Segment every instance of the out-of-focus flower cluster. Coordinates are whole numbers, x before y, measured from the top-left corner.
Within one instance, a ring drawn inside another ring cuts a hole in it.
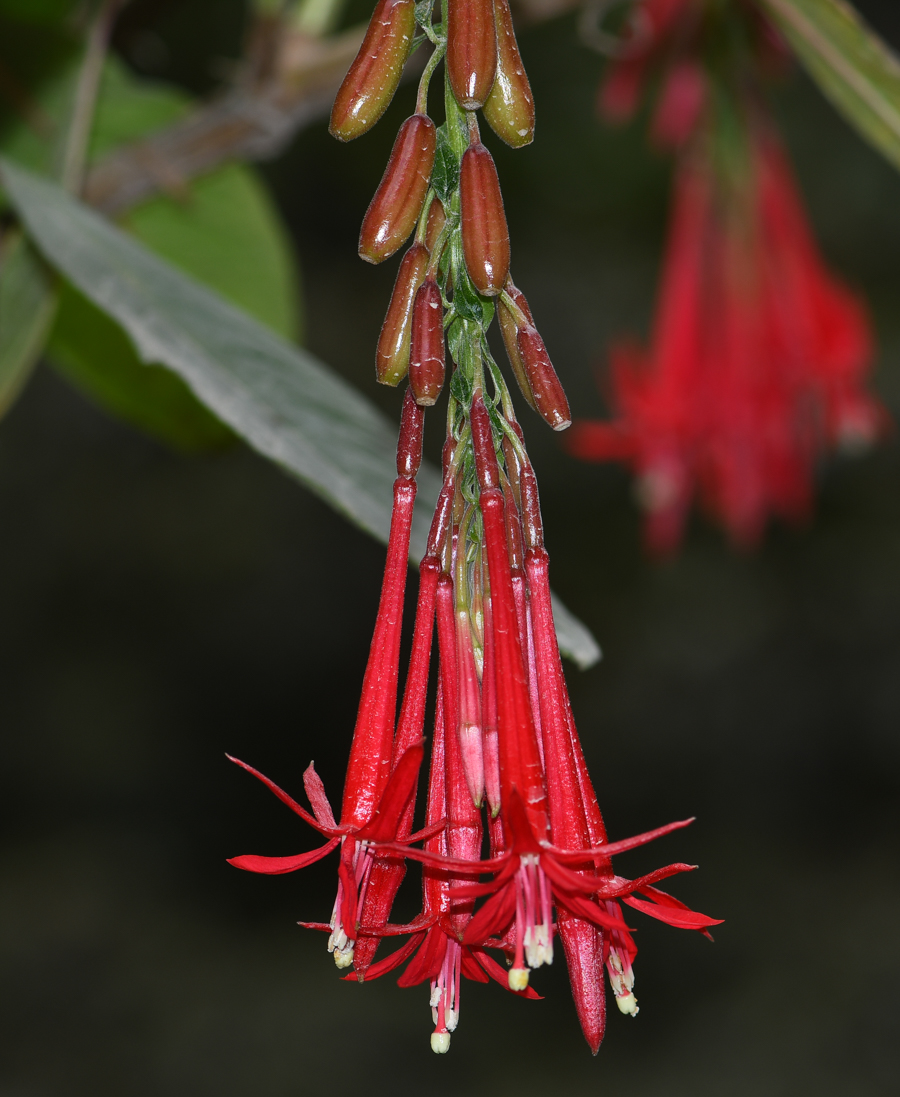
[[[762,100],[761,79],[784,65],[785,55],[775,33],[751,4],[709,6],[694,0],[648,0],[635,6],[636,32],[632,51],[613,63],[597,97],[602,114],[618,121],[634,113],[649,71],[660,70],[660,90],[650,125],[655,143],[676,150],[674,197],[658,298],[648,349],[622,342],[610,351],[612,422],[577,421],[569,439],[569,450],[585,460],[622,460],[635,471],[649,549],[665,554],[678,546],[695,496],[741,546],[757,543],[771,515],[798,521],[811,511],[815,465],[823,455],[837,448],[857,450],[870,444],[887,426],[886,414],[866,387],[873,340],[863,302],[828,271],[817,248],[785,155]]]

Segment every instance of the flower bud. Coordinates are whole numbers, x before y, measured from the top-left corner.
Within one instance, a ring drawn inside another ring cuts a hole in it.
[[[517,345],[518,326],[516,317],[501,297],[498,313],[499,324],[507,355],[522,394],[533,409],[538,410],[528,379],[523,361]],[[504,289],[525,316],[529,323],[533,324],[533,318],[525,296],[508,277]]]
[[[571,423],[571,413],[564,391],[547,353],[544,342],[535,328],[530,325],[519,329],[516,340],[517,346],[534,399],[537,411],[555,431],[565,430]]]
[[[435,155],[436,133],[433,121],[425,115],[415,114],[405,121],[398,132],[384,176],[369,206],[362,224],[359,243],[359,256],[376,265],[396,252],[414,229],[426,195]]]
[[[432,278],[427,278],[417,292],[413,308],[410,362],[410,387],[419,405],[429,406],[435,403],[443,387],[445,371],[443,316],[443,303],[439,286]]]
[[[480,293],[487,296],[498,296],[508,275],[510,260],[509,236],[496,168],[492,157],[484,146],[479,142],[469,146],[462,158],[460,173],[460,195],[463,251],[467,269],[472,282]]]
[[[516,41],[511,13],[507,0],[493,0],[498,44],[498,55],[496,79],[483,107],[483,115],[497,136],[513,148],[523,147],[533,141],[535,120],[534,100]]]
[[[424,429],[424,411],[414,400],[411,390],[407,389],[403,403],[396,461],[398,476],[408,479],[414,479],[421,464]]]
[[[376,377],[379,382],[394,387],[406,376],[409,368],[411,330],[413,305],[417,291],[424,280],[429,258],[427,249],[419,244],[413,244],[401,262],[379,339],[376,354]]]
[[[498,53],[493,0],[444,0],[446,16],[447,43],[446,66],[453,94],[462,108],[471,111],[481,108],[487,99],[495,80]]]
[[[396,91],[415,31],[415,0],[379,0],[371,19],[363,42],[336,96],[332,109],[329,130],[334,137],[345,142],[355,139],[370,129],[381,117]]]
[[[436,195],[432,201],[428,215],[425,238],[425,245],[429,252],[433,252],[434,248],[447,220],[443,203]]]
[[[484,494],[499,489],[500,476],[489,415],[482,397],[479,393],[473,398],[469,416],[475,463],[480,493]]]

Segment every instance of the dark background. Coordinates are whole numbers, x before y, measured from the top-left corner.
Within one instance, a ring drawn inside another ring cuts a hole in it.
[[[604,645],[604,662],[585,674],[570,670],[574,708],[612,838],[696,813],[695,826],[621,862],[628,875],[675,858],[702,865],[672,890],[699,909],[726,919],[713,944],[639,917],[638,1020],[612,1015],[605,1045],[593,1061],[578,1030],[561,960],[534,978],[546,1001],[521,1003],[494,987],[465,986],[461,1022],[447,1058],[431,1055],[427,989],[339,983],[321,937],[294,927],[297,918],[327,919],[333,899],[333,860],[294,876],[263,878],[233,871],[223,859],[240,852],[291,853],[313,846],[314,836],[258,784],[223,759],[228,749],[296,792],[311,757],[337,802],[376,603],[384,550],[245,448],[216,457],[180,458],[106,417],[43,370],[0,429],[2,736],[0,945],[2,1097],[237,1097],[329,1093],[530,1094],[873,1095],[897,1092],[900,1003],[898,787],[900,772],[900,452],[894,439],[860,459],[836,459],[821,470],[816,519],[802,530],[773,526],[759,552],[741,555],[698,518],[677,560],[653,565],[640,553],[639,518],[623,471],[573,463],[534,415],[522,416],[541,483],[555,587]],[[591,115],[602,60],[578,45],[571,17],[521,33],[521,44],[540,110],[536,145],[513,154],[492,141],[507,201],[517,282],[525,289],[578,415],[601,413],[593,375],[612,336],[647,330],[666,215],[668,163],[645,150],[641,127],[610,134]],[[399,397],[372,384],[372,352],[396,267],[369,268],[355,258],[357,227],[414,91],[408,86],[370,137],[342,148],[316,125],[265,171],[295,239],[304,275],[308,346],[395,414]],[[801,75],[779,87],[774,99],[825,255],[870,301],[880,347],[874,386],[900,417],[900,177],[850,131]],[[135,3],[116,43],[138,70],[204,90],[239,42],[242,6],[203,0],[146,2]],[[890,1],[863,6],[884,34],[900,45],[900,14]]]

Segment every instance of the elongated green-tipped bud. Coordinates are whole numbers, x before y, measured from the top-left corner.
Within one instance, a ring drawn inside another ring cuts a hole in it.
[[[487,296],[495,296],[499,294],[507,278],[510,262],[510,248],[509,235],[496,167],[490,153],[479,141],[470,145],[463,156],[460,172],[460,198],[463,248],[466,265],[471,281],[480,293]]]
[[[534,138],[535,115],[534,100],[515,37],[512,17],[507,0],[493,0],[498,42],[498,58],[496,79],[483,107],[483,114],[494,132],[507,144],[515,148],[529,144]]]
[[[519,328],[516,316],[501,297],[498,313],[499,324],[507,355],[520,389],[527,402],[536,412],[538,409],[530,386],[522,357],[517,346],[517,336]],[[503,289],[521,312],[525,320],[533,325],[533,318],[525,296],[514,284],[509,277]]]
[[[460,106],[470,111],[482,108],[494,83],[497,67],[497,44],[493,0],[444,0],[446,16],[447,40],[446,67],[453,93]]]
[[[435,403],[443,387],[445,372],[445,359],[443,321],[443,303],[439,286],[433,278],[427,278],[417,292],[413,308],[411,348],[409,373],[410,387],[418,405],[430,406]]]
[[[332,109],[329,130],[334,137],[345,142],[355,139],[373,127],[387,108],[398,86],[415,32],[415,0],[379,0],[371,19],[363,42],[336,96]]]
[[[405,121],[398,132],[385,173],[363,220],[359,243],[359,256],[376,265],[396,252],[402,245],[416,226],[427,191],[434,162],[436,142],[435,124],[427,116],[416,114]]]
[[[517,334],[517,345],[537,410],[544,420],[556,431],[566,429],[571,423],[571,414],[566,396],[546,350],[543,340],[535,328],[530,324],[520,328]]]
[[[430,254],[425,247],[416,243],[409,249],[401,262],[379,339],[376,354],[376,378],[381,383],[394,387],[406,376],[409,368],[413,303],[418,290],[424,280]]]

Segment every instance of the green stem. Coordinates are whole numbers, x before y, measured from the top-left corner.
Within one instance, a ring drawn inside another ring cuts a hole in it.
[[[89,143],[107,48],[114,20],[122,0],[101,0],[98,10],[89,29],[84,58],[79,73],[65,149],[61,177],[62,186],[74,195],[79,195],[83,186]]]
[[[427,63],[420,79],[417,97],[416,110],[417,114],[427,114],[427,98],[430,81],[435,70],[446,52],[446,44],[442,42],[437,42],[432,54]]]
[[[452,149],[457,160],[461,160],[467,146],[467,130],[466,115],[457,102],[454,95],[445,68],[445,110],[449,141]]]

